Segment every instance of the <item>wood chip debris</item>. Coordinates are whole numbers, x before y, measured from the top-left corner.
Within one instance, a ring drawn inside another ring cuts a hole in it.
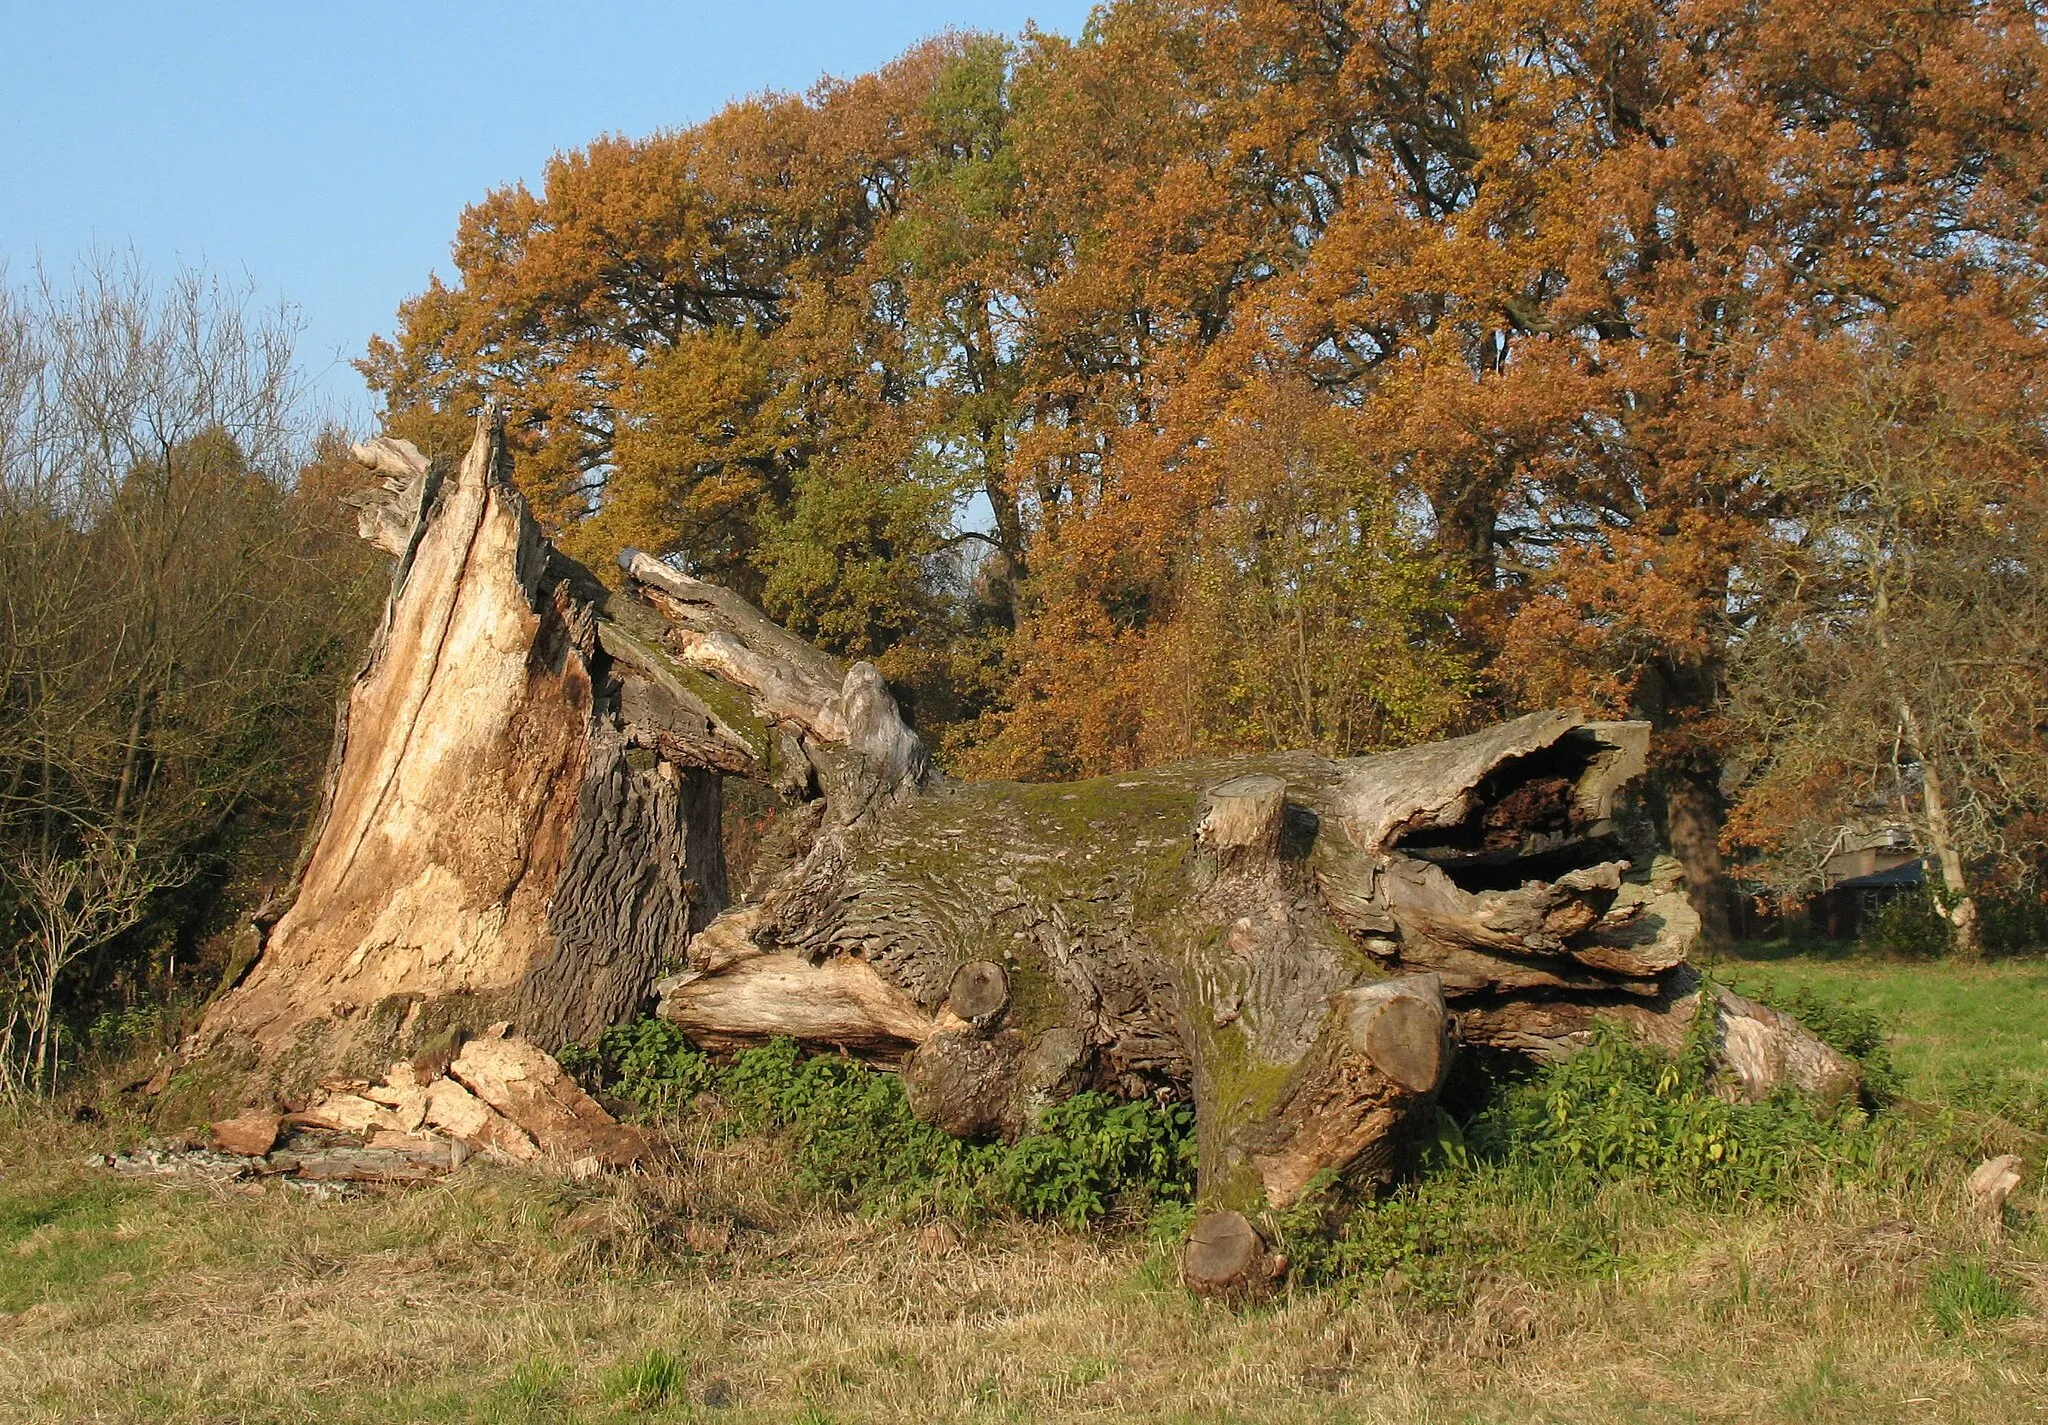
[[[330,1080],[310,1105],[284,1114],[253,1107],[213,1124],[207,1141],[186,1137],[152,1139],[131,1152],[96,1156],[91,1164],[123,1175],[161,1178],[194,1177],[218,1182],[277,1176],[299,1185],[428,1181],[449,1173],[473,1156],[504,1162],[555,1164],[578,1175],[632,1166],[649,1156],[650,1145],[641,1131],[620,1123],[571,1079],[550,1054],[497,1026],[466,1042],[440,1073],[424,1077],[412,1061],[394,1062],[382,1084]]]

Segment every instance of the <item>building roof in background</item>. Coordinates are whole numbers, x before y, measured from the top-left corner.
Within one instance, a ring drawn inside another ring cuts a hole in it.
[[[1917,885],[1924,884],[1927,870],[1923,861],[1916,857],[1895,866],[1836,881],[1829,890],[1864,889]]]

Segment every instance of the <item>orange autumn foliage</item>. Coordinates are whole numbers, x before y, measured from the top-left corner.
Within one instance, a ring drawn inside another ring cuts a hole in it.
[[[2023,0],[1943,0],[1917,7],[1643,0],[1588,6],[1553,0],[1118,0],[1077,39],[945,37],[862,79],[739,104],[694,127],[561,155],[539,194],[503,189],[462,217],[454,286],[430,285],[366,364],[400,418],[497,396],[516,413],[522,482],[567,545],[594,560],[637,543],[734,583],[828,644],[882,658],[960,763],[980,771],[1052,776],[1284,740],[1352,752],[1537,703],[1567,701],[1656,721],[1666,827],[1700,886],[1717,874],[1727,650],[1741,630],[1732,581],[1779,502],[1762,462],[1779,404],[1839,354],[1967,328],[1969,360],[2020,371],[2042,360],[2048,151],[2041,14]]]

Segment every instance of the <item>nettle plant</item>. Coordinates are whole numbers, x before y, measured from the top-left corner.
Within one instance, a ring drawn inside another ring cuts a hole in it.
[[[716,1063],[666,1021],[649,1017],[608,1031],[595,1047],[564,1050],[563,1064],[597,1090],[655,1120],[696,1112],[716,1113],[727,1134],[768,1133],[784,1136],[793,1154],[798,1186],[831,1202],[872,1210],[936,1209],[971,1216],[1002,1212],[1081,1227],[1121,1211],[1133,1217],[1192,1198],[1195,1159],[1193,1107],[1184,1103],[1123,1103],[1097,1093],[1081,1093],[1044,1112],[1033,1131],[1010,1144],[963,1141],[915,1119],[898,1077],[835,1055],[809,1053],[791,1039],[779,1039]]]

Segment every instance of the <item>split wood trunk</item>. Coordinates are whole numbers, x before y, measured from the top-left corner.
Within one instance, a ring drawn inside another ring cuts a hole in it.
[[[1544,711],[1456,739],[1353,760],[1289,753],[1214,760],[1063,784],[956,783],[937,774],[872,664],[844,664],[791,635],[732,593],[629,550],[619,594],[549,547],[501,473],[498,437],[482,425],[467,460],[446,477],[394,440],[358,450],[390,478],[362,510],[363,531],[400,558],[385,626],[343,713],[323,804],[298,880],[245,979],[214,1006],[191,1052],[233,1050],[282,1079],[406,1057],[428,1038],[504,1019],[543,1048],[584,1041],[650,1005],[713,1051],[787,1035],[899,1069],[918,1115],[960,1136],[1019,1135],[1051,1103],[1080,1090],[1194,1099],[1200,1142],[1200,1204],[1213,1215],[1188,1250],[1190,1284],[1230,1291],[1279,1273],[1256,1222],[1328,1179],[1375,1183],[1397,1174],[1460,1045],[1554,1058],[1585,1044],[1601,1019],[1674,1047],[1699,1012],[1714,1013],[1731,1092],[1757,1095],[1786,1080],[1835,1096],[1855,1087],[1852,1068],[1785,1017],[1726,994],[1704,1001],[1685,959],[1699,928],[1673,862],[1658,856],[1624,794],[1645,766],[1648,727]],[[718,828],[723,776],[767,782],[786,799],[785,856],[729,905]]]

